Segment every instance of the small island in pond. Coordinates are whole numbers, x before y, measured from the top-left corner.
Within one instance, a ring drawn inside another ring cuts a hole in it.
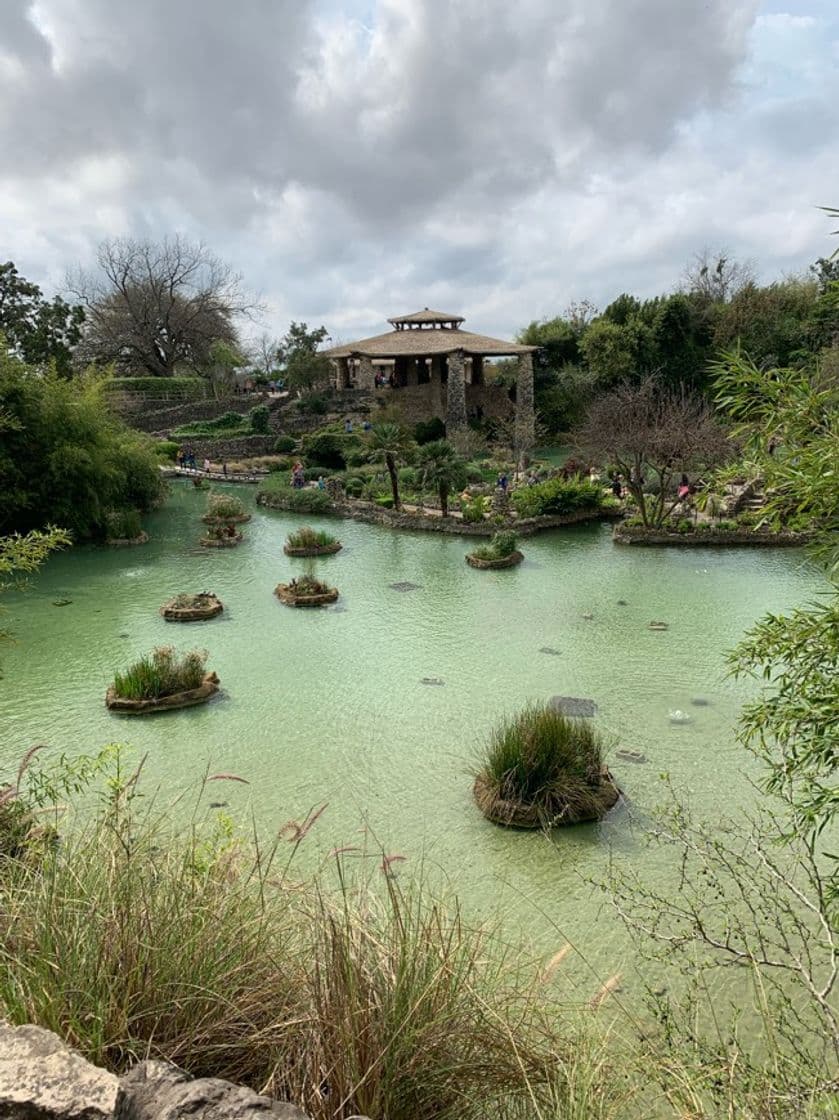
[[[336,554],[342,549],[342,544],[336,537],[323,530],[315,530],[307,526],[289,534],[284,545],[284,553],[291,557],[313,557]]]
[[[171,645],[155,648],[152,654],[141,658],[122,672],[117,672],[106,694],[106,706],[111,711],[127,714],[145,714],[188,707],[207,702],[219,689],[219,681],[215,672],[206,672],[207,652],[198,650],[193,650],[179,656]]]
[[[178,594],[164,604],[160,609],[161,616],[168,621],[186,622],[210,619],[221,613],[224,609],[222,601],[213,593],[204,592],[197,594]]]

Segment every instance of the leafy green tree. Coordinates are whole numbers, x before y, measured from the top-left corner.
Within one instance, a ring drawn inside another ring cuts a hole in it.
[[[329,338],[326,328],[322,326],[310,330],[305,322],[299,323],[292,321],[279,346],[278,357],[288,387],[300,390],[310,390],[315,386],[329,381],[332,373],[332,367],[329,359],[317,351],[321,344]]]
[[[716,350],[730,350],[739,345],[758,365],[768,367],[807,363],[812,357],[811,320],[819,293],[815,281],[789,279],[761,287],[750,283],[741,288],[728,303],[718,308],[713,341]]]
[[[417,460],[425,485],[436,489],[440,502],[442,517],[448,517],[448,499],[451,492],[464,485],[466,480],[466,469],[465,464],[452,445],[445,440],[436,440],[421,446],[418,452]]]
[[[163,484],[149,438],[132,431],[109,412],[102,398],[101,381],[89,374],[67,381],[51,371],[41,371],[0,350],[0,533],[27,532],[55,522],[81,538],[104,534],[109,511],[147,510],[162,498]]]
[[[373,425],[366,437],[367,453],[371,461],[384,463],[390,478],[394,507],[397,511],[401,509],[398,481],[397,462],[405,460],[415,445],[410,435],[401,425],[391,422],[381,422]]]
[[[638,319],[631,319],[620,325],[602,316],[590,324],[580,342],[581,353],[598,388],[605,389],[627,380],[636,380],[648,369],[645,354],[650,342],[650,328]]]
[[[39,287],[20,276],[14,263],[10,261],[0,265],[0,334],[5,335],[6,345],[21,359],[33,365],[44,366],[52,362],[63,377],[71,374],[73,349],[79,341],[85,314],[81,306],[68,304],[58,295],[51,301],[45,300]]]

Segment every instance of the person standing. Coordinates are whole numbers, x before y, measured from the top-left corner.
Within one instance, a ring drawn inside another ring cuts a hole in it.
[[[612,492],[615,498],[619,500],[623,497],[623,493],[622,476],[618,473],[616,473],[613,478],[611,486]]]

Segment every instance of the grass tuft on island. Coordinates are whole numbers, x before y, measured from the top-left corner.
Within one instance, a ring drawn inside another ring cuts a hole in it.
[[[207,656],[207,651],[191,650],[179,656],[172,646],[160,646],[149,655],[143,656],[122,672],[115,673],[112,687],[117,697],[132,700],[154,700],[199,687],[204,679]]]
[[[333,554],[341,550],[342,546],[340,541],[334,536],[324,530],[316,530],[307,526],[288,534],[284,547],[284,552],[291,556],[313,556]]]
[[[473,791],[478,806],[487,818],[497,823],[522,828],[550,827],[600,819],[618,801],[619,793],[604,763],[602,738],[589,721],[567,717],[547,704],[529,704],[515,717],[505,719],[494,729],[482,753]]]
[[[208,495],[206,512],[202,520],[208,523],[240,523],[250,520],[250,514],[247,513],[241,500],[235,496],[217,492],[212,490]]]
[[[523,560],[523,555],[517,548],[517,538],[515,533],[511,531],[499,531],[494,534],[489,544],[475,549],[466,556],[467,563],[474,567],[481,568],[502,568],[515,566]]]
[[[299,607],[312,607],[326,605],[336,601],[339,596],[339,591],[308,573],[293,579],[288,583],[279,583],[275,589],[275,593],[280,600],[287,605]]]

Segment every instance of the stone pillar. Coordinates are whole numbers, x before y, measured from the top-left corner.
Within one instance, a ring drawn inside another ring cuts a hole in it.
[[[373,390],[375,386],[375,373],[372,361],[367,355],[361,355],[359,359],[358,376],[358,389]]]
[[[411,358],[407,358],[406,385],[411,386],[416,386],[419,382],[418,363],[419,359]]]
[[[448,439],[467,428],[467,421],[465,383],[465,363],[463,350],[456,350],[448,355],[447,413],[446,418],[446,435]]]
[[[484,372],[483,357],[479,355],[472,355],[471,360],[471,376],[470,383],[474,385],[484,386]]]
[[[409,360],[406,356],[397,356],[394,360],[394,378],[396,386],[403,387],[407,384],[407,364]]]
[[[516,447],[519,453],[530,451],[534,447],[535,436],[534,388],[532,354],[528,352],[520,355],[518,361],[515,431]]]
[[[445,356],[437,353],[431,360],[429,403],[431,414],[441,420],[445,418],[445,411],[442,391]]]

